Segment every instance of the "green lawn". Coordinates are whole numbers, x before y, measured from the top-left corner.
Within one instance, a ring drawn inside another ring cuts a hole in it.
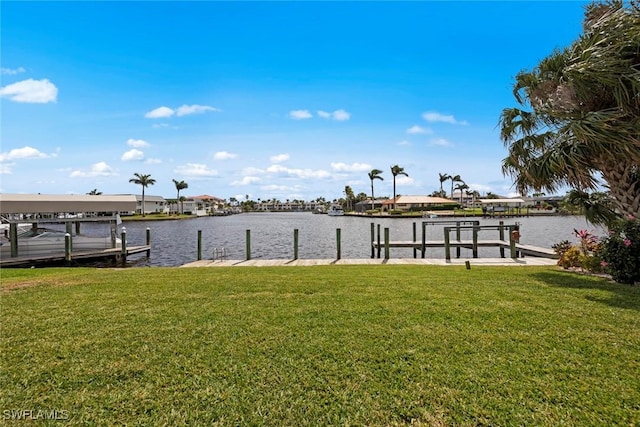
[[[498,267],[374,266],[320,266],[316,267],[75,269],[5,269],[1,270],[0,417],[7,422],[12,410],[67,411],[68,423],[87,425],[323,425],[488,425],[603,426],[640,424],[640,289],[545,267]]]

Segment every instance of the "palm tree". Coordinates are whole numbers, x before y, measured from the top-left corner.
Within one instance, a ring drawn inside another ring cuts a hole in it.
[[[177,191],[177,195],[176,199],[180,201],[180,191],[188,188],[188,184],[184,181],[178,181],[175,179],[173,179],[173,182]],[[181,204],[181,213],[183,213],[182,202]]]
[[[104,194],[96,189],[94,189],[92,190],[88,193],[86,194],[89,195],[100,195]]]
[[[600,192],[589,193],[578,190],[570,190],[567,194],[564,200],[566,204],[579,209],[587,221],[593,224],[598,224],[610,227],[614,225],[618,218],[616,214],[614,205],[611,199],[606,193]]]
[[[446,197],[446,193],[443,189],[443,183],[447,180],[451,179],[451,176],[446,173],[439,173],[440,189],[440,197]]]
[[[395,205],[396,197],[396,176],[401,175],[407,176],[408,178],[408,174],[403,170],[405,169],[397,165],[393,165],[395,166],[391,166],[391,172],[393,176],[393,208],[395,211],[396,207],[396,203]]]
[[[142,186],[142,206],[141,210],[143,218],[145,215],[145,188],[150,185],[154,185],[156,181],[155,179],[151,178],[149,174],[134,173],[134,178],[129,179],[129,182]]]
[[[520,194],[526,194],[528,190],[553,192],[565,186],[584,191],[606,186],[620,215],[640,216],[640,110],[638,70],[640,66],[640,3],[610,0],[600,4],[592,3],[585,8],[584,33],[566,49],[556,51],[542,61],[531,71],[524,71],[517,75],[513,90],[514,99],[524,108],[505,108],[500,116],[501,138],[508,149],[508,155],[502,162],[503,173],[512,177]]]
[[[378,169],[372,169],[368,174],[369,178],[371,182],[371,192],[372,196],[371,199],[372,211],[374,208],[374,181],[375,179],[384,180],[380,175],[383,171]]]
[[[455,190],[459,190],[460,192],[460,204],[462,207],[463,201],[463,191],[467,189],[469,189],[469,187],[467,184],[462,181],[460,181],[461,183],[456,185],[455,188]]]
[[[451,181],[451,195],[450,197],[453,201],[454,183],[457,182],[465,182],[461,179],[460,175],[457,175],[453,176],[449,176],[449,178]]]
[[[345,188],[344,192],[346,197],[347,207],[346,206],[347,211],[353,210],[353,201],[355,198],[354,192],[351,186],[346,185]]]

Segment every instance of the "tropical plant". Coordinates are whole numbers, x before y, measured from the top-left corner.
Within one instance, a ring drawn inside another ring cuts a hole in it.
[[[143,218],[145,215],[145,188],[156,183],[156,180],[152,178],[149,174],[134,173],[134,178],[131,178],[128,182],[143,186],[142,187],[142,204],[141,211]]]
[[[460,203],[462,207],[463,201],[463,191],[469,189],[469,187],[466,183],[462,182],[461,183],[456,185],[454,189],[454,190],[458,190],[460,193]]]
[[[443,183],[451,178],[451,176],[446,173],[439,173],[440,190],[440,194],[445,194],[445,196],[439,196],[442,197],[446,197],[446,193],[443,188]]]
[[[584,191],[574,189],[568,192],[564,199],[565,204],[577,209],[580,214],[584,215],[586,220],[593,224],[597,224],[609,226],[612,226],[620,219],[615,210],[615,206],[610,198],[606,193],[598,192],[588,193]]]
[[[640,3],[636,1],[609,0],[603,3],[592,3],[585,8],[584,33],[566,49],[556,51],[542,61],[531,71],[523,71],[517,75],[513,91],[516,102],[524,108],[505,108],[500,116],[501,138],[510,151],[502,164],[503,173],[513,177],[517,188],[524,194],[529,189],[555,191],[564,186],[586,191],[605,185],[619,214],[640,216],[640,88]]]
[[[449,178],[451,181],[451,194],[450,198],[453,200],[454,187],[454,183],[458,182],[463,183],[465,182],[462,180],[460,175],[456,175],[454,176],[450,176]]]
[[[350,185],[349,187],[348,184],[345,188],[344,192],[346,197],[346,209],[349,210],[353,210],[353,203],[355,199],[355,195],[353,190]]]
[[[372,169],[368,174],[369,178],[371,182],[371,208],[373,211],[374,207],[374,180],[379,179],[379,180],[383,180],[385,179],[379,175],[384,171],[377,169]]]
[[[640,282],[640,220],[630,217],[624,220],[621,220],[614,226],[610,230],[609,236],[601,240],[600,245],[599,254],[602,259],[602,265],[607,273],[611,274],[614,280],[620,283],[632,284],[636,282]]]
[[[188,188],[188,184],[184,181],[179,181],[173,178],[173,182],[177,191],[177,195],[176,199],[179,200],[181,199],[180,195],[180,191]],[[182,202],[181,200],[181,213],[183,213]]]
[[[393,178],[393,208],[395,211],[396,207],[396,177],[399,175],[403,175],[408,177],[408,174],[403,170],[405,169],[397,165],[395,165],[390,167]]]
[[[94,189],[92,190],[88,193],[86,194],[89,195],[100,195],[104,194],[96,189]]]

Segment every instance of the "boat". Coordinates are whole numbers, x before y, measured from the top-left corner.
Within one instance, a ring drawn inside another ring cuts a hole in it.
[[[25,256],[48,255],[64,252],[65,248],[65,238],[66,232],[42,227],[38,227],[19,231],[17,236],[18,248],[18,256]],[[72,245],[73,251],[85,251],[107,249],[113,248],[114,240],[116,249],[121,247],[121,240],[115,236],[113,240],[111,236],[97,237],[82,235],[72,235]],[[3,258],[11,256],[11,242],[7,237],[3,236],[0,240],[0,253]]]
[[[343,208],[339,205],[334,205],[331,205],[327,213],[328,213],[329,216],[343,216],[344,214]]]

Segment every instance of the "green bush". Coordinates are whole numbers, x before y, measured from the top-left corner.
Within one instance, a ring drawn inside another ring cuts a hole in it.
[[[609,236],[601,240],[599,250],[599,254],[602,259],[602,265],[607,273],[611,275],[616,282],[628,284],[633,284],[640,281],[640,220],[631,218],[621,221],[610,229]]]

